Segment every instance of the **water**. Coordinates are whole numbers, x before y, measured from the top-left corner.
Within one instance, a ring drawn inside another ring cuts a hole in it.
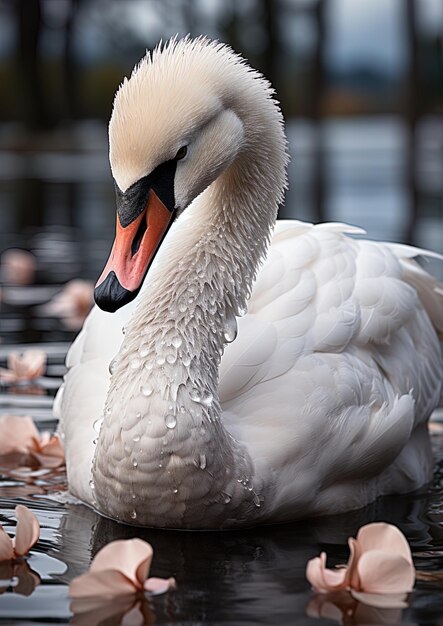
[[[8,532],[14,528],[14,507],[20,503],[28,505],[38,516],[43,531],[26,564],[12,572],[0,564],[0,581],[15,577],[14,584],[0,595],[0,625],[39,624],[120,624],[127,613],[140,618],[139,623],[279,625],[338,623],[314,614],[334,615],[345,624],[434,624],[443,622],[443,599],[440,582],[418,582],[405,611],[369,611],[360,605],[320,607],[304,576],[307,560],[326,550],[333,565],[347,560],[347,537],[355,534],[360,525],[381,519],[398,525],[409,539],[419,570],[443,570],[443,432],[437,427],[432,439],[436,461],[434,483],[420,494],[384,499],[363,510],[337,517],[240,531],[212,532],[181,532],[131,528],[102,518],[86,507],[52,500],[50,495],[66,487],[66,477],[63,470],[16,477],[0,462],[0,521]],[[29,287],[3,287],[0,314],[0,368],[10,348],[41,346],[48,354],[47,376],[29,385],[0,386],[0,414],[32,415],[41,430],[56,428],[51,412],[52,399],[63,377],[65,354],[76,333],[56,319],[42,315],[38,307],[55,294],[63,282],[76,276],[96,278],[111,244],[114,216],[113,192],[104,151],[83,156],[45,154],[43,160],[32,154],[16,155],[0,153],[0,248],[19,244],[32,248],[37,258],[36,285]],[[399,156],[402,146],[402,129],[389,122],[376,128],[360,124],[360,130],[338,123],[330,127],[328,138],[333,179],[327,201],[331,218],[363,223],[373,237],[400,239],[406,192],[399,177]],[[154,546],[153,576],[175,577],[179,586],[173,593],[141,602],[108,600],[82,614],[68,596],[68,583],[76,576],[86,571],[93,555],[111,540],[138,536],[148,541]],[[302,124],[289,130],[298,141],[300,156],[292,165],[297,182],[287,204],[297,206],[296,216],[311,218],[303,184],[305,170],[309,170],[309,139]],[[438,249],[442,226],[436,222],[434,210],[425,211],[418,226],[420,243]],[[30,186],[26,196],[31,203],[26,213],[20,188]],[[42,204],[36,214],[28,210],[34,200]],[[362,206],[359,213],[350,213],[353,206]],[[365,150],[358,149],[359,141],[364,143]]]

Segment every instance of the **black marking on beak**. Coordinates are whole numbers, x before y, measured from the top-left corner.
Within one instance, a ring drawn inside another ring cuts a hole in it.
[[[132,242],[131,247],[132,256],[134,256],[137,252],[139,250],[140,246],[143,236],[147,229],[147,224],[146,219],[142,219],[139,226],[135,236]]]
[[[121,226],[124,228],[134,221],[145,209],[150,189],[154,191],[164,205],[169,211],[173,212],[175,208],[174,183],[177,161],[174,159],[165,162],[156,167],[150,174],[138,180],[123,193],[115,182],[117,211]]]
[[[140,289],[134,291],[130,291],[124,288],[120,283],[114,271],[111,271],[106,278],[94,291],[94,298],[97,305],[103,310],[112,313],[133,300],[137,295]]]

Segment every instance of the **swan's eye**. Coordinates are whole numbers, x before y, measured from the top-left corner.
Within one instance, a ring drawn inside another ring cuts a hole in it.
[[[176,160],[180,160],[184,158],[187,154],[188,149],[187,146],[182,146],[178,151],[175,157]]]

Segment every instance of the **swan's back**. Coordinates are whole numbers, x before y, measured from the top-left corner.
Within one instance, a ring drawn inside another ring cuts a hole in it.
[[[442,295],[435,289],[438,284],[411,259],[417,253],[409,247],[352,239],[343,233],[359,231],[339,224],[311,225],[299,222],[281,221],[277,225],[267,260],[260,272],[250,302],[248,315],[239,320],[238,340],[225,351],[220,370],[220,393],[225,421],[233,435],[246,444],[261,473],[274,485],[272,509],[276,519],[293,518],[297,511],[312,514],[338,511],[361,506],[383,493],[411,491],[429,480],[432,461],[423,425],[439,401],[442,385],[442,353],[437,333],[443,331]]]

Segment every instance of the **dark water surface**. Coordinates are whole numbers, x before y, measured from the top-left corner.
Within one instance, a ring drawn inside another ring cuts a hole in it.
[[[239,531],[211,532],[180,532],[130,528],[102,518],[87,507],[50,499],[66,485],[64,470],[11,474],[11,467],[0,467],[0,522],[9,533],[15,533],[14,507],[22,502],[36,512],[42,528],[41,537],[26,561],[13,569],[0,563],[0,625],[75,624],[82,626],[125,624],[267,624],[289,625],[306,624],[443,624],[443,582],[418,582],[406,609],[371,609],[352,601],[314,596],[304,576],[307,560],[326,550],[331,566],[348,560],[347,540],[364,523],[382,520],[398,525],[410,541],[417,569],[429,571],[443,570],[443,424],[436,422],[432,438],[436,464],[433,484],[416,495],[386,498],[361,511],[331,518]],[[104,158],[91,153],[70,161],[67,154],[51,161],[23,156],[18,157],[29,177],[13,168],[9,179],[5,173],[12,156],[0,155],[3,165],[0,181],[0,250],[14,244],[32,248],[37,258],[36,284],[29,287],[3,286],[0,301],[0,367],[4,366],[8,351],[35,344],[48,353],[47,375],[29,385],[0,386],[0,414],[32,415],[41,430],[54,430],[56,425],[51,412],[52,400],[63,375],[65,354],[75,334],[59,320],[42,315],[39,307],[50,299],[67,279],[79,276],[93,278],[98,275],[112,240],[114,194]],[[176,578],[178,586],[174,592],[148,600],[138,598],[79,606],[68,598],[68,583],[76,576],[86,571],[94,554],[111,540],[141,536],[155,547],[151,575]],[[331,218],[363,223],[374,238],[401,238],[402,217],[400,211],[402,191],[391,156],[389,138],[399,134],[389,126],[378,130],[386,144],[385,161],[375,158],[374,162],[380,171],[371,170],[369,148],[358,159],[346,150],[333,161],[338,172],[348,156],[354,170],[351,184],[344,179],[330,196]],[[438,249],[442,230],[432,206],[419,223],[419,242]],[[305,217],[302,185],[295,192],[300,217]],[[352,213],[357,199],[364,205],[360,216]],[[33,222],[28,220],[26,206],[34,206]],[[291,166],[303,170],[304,162],[301,158]],[[67,176],[67,172],[81,182],[73,186]],[[28,164],[43,170],[29,174]],[[355,150],[355,134],[348,139]],[[395,172],[389,180],[382,177],[390,171]],[[342,143],[350,134],[340,133]]]

